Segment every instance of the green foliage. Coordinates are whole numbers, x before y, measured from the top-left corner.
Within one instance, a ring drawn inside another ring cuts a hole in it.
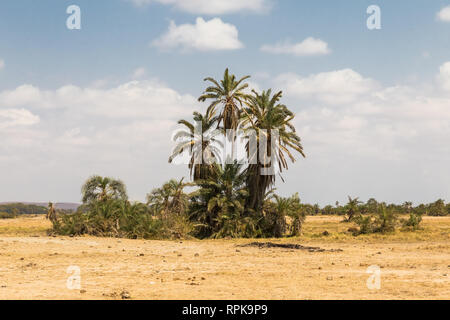
[[[86,182],[82,187],[82,200],[84,204],[91,203],[98,201],[105,201],[113,199],[118,200],[127,200],[128,198],[125,185],[122,181],[111,178],[110,177],[92,176]]]
[[[428,214],[431,216],[444,216],[450,213],[446,210],[446,206],[444,200],[440,199],[435,202],[429,205],[428,208]]]
[[[355,231],[353,235],[364,234],[368,234],[373,233],[375,229],[374,226],[374,218],[371,216],[366,216],[360,215],[355,219],[355,223],[359,226],[359,230]]]
[[[375,225],[374,232],[378,232],[382,233],[393,232],[395,229],[397,221],[397,216],[393,209],[388,209],[384,206],[381,206],[378,211],[378,213],[375,218]]]
[[[247,152],[251,163],[246,170],[247,179],[246,183],[249,191],[249,196],[247,200],[246,207],[255,211],[260,211],[262,208],[264,195],[267,191],[275,182],[275,175],[261,172],[277,165],[280,173],[285,169],[288,169],[288,158],[292,163],[296,161],[292,151],[296,151],[305,158],[300,138],[296,133],[295,128],[291,122],[295,116],[286,106],[280,103],[282,96],[282,91],[278,92],[272,95],[272,90],[270,89],[260,94],[253,90],[253,94],[247,98],[246,105],[243,109],[242,121],[241,125],[244,129],[244,133],[256,133],[256,149],[254,154],[251,153],[248,141],[246,146]],[[270,158],[262,162],[258,155],[262,153]],[[265,147],[262,138],[263,136],[266,143],[265,150],[260,149]]]
[[[247,194],[245,187],[245,176],[242,172],[242,165],[235,162],[234,164],[227,164],[224,168],[216,163],[214,166],[215,174],[208,179],[200,180],[196,182],[197,190],[191,194],[190,211],[190,219],[197,224],[197,236],[201,238],[210,237],[234,237],[238,235],[245,237],[251,230],[255,229],[254,224],[250,216],[245,216],[245,210],[244,205]],[[247,229],[245,221],[250,224]]]
[[[236,79],[235,75],[229,73],[228,67],[224,73],[223,79],[220,82],[210,77],[203,80],[211,83],[212,85],[206,88],[205,92],[197,99],[201,102],[205,102],[207,100],[212,100],[207,112],[212,114],[216,112],[218,106],[220,109],[218,123],[219,127],[222,122],[223,130],[232,129],[236,130],[239,124],[242,109],[241,108],[248,98],[248,96],[244,90],[249,86],[244,81],[251,77],[250,76],[246,76],[238,80]]]
[[[212,175],[214,170],[213,163],[220,158],[220,152],[218,148],[223,146],[222,142],[217,137],[217,133],[211,130],[218,124],[219,117],[215,115],[215,110],[208,109],[207,113],[204,115],[194,111],[194,122],[192,123],[186,120],[181,120],[177,123],[184,126],[183,130],[179,130],[175,135],[173,139],[177,144],[169,158],[169,163],[173,162],[175,158],[184,152],[189,151],[191,155],[190,161],[188,166],[190,170],[191,175],[195,181],[208,178]]]
[[[354,221],[359,227],[358,231],[354,232],[355,235],[361,234],[380,233],[385,233],[394,232],[397,224],[398,217],[394,210],[383,205],[380,205],[375,215],[368,215],[366,216],[360,215],[355,218]]]
[[[170,218],[163,219],[155,217],[151,214],[148,206],[142,203],[131,203],[127,201],[112,199],[90,204],[86,211],[80,210],[73,214],[68,214],[62,215],[57,221],[53,222],[53,228],[50,233],[65,235],[76,236],[86,234],[105,237],[121,237],[135,239],[139,238],[148,239],[170,239],[186,237],[190,231],[189,224],[177,216]]]
[[[348,198],[348,202],[346,206],[345,207],[345,211],[347,216],[345,220],[343,221],[348,222],[350,222],[354,220],[360,214],[360,210],[361,211],[359,206],[362,202],[357,198],[352,199],[349,195]]]
[[[305,221],[306,213],[305,207],[301,204],[298,194],[294,194],[293,196],[287,198],[276,195],[272,196],[273,201],[269,199],[265,201],[263,209],[264,215],[263,223],[265,227],[263,228],[264,232],[263,234],[267,237],[281,237],[285,235],[288,230],[290,236],[296,236],[300,235],[303,222]],[[286,218],[289,218],[290,224],[287,223]]]
[[[404,228],[407,229],[417,230],[420,228],[420,224],[422,220],[422,215],[417,213],[411,212],[409,217],[406,221],[405,219],[402,221],[403,225]]]
[[[124,199],[125,185],[119,187],[117,197],[107,188],[106,197],[102,191],[95,193],[102,196],[89,197],[87,203],[82,206],[73,214],[64,214],[52,221],[53,227],[50,233],[73,236],[87,234],[97,236],[154,239],[171,239],[188,237],[194,228],[186,215],[187,203],[187,197],[183,191],[185,184],[172,180],[159,189],[155,189],[148,197],[149,201],[148,205],[138,202],[132,203]]]
[[[359,215],[375,214],[378,212],[379,208],[383,206],[390,210],[394,211],[395,214],[400,215],[410,215],[412,212],[418,215],[439,216],[450,215],[450,204],[445,204],[444,200],[438,200],[435,202],[427,204],[420,204],[416,206],[413,206],[412,202],[405,202],[401,205],[393,204],[388,204],[383,202],[379,202],[372,198],[365,203],[358,201],[357,205],[350,203],[359,198],[354,199],[350,198],[352,201],[343,206],[336,202],[336,206],[327,205],[323,207],[319,207],[318,205],[305,204],[303,205],[309,207],[307,215],[347,215],[344,221],[347,221],[349,216],[349,210],[351,209],[354,213],[350,213],[354,218],[358,218]]]
[[[188,183],[184,183],[182,179],[179,181],[173,179],[168,182],[164,184],[161,188],[157,188],[147,195],[147,203],[153,215],[158,216],[165,217],[172,214],[183,215],[187,213],[188,207],[188,195],[184,193],[184,187],[191,185]]]

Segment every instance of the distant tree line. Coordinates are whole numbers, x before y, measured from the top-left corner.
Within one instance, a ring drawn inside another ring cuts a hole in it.
[[[349,220],[351,220],[353,215],[359,213],[363,215],[365,214],[374,213],[381,207],[383,207],[390,211],[392,211],[396,214],[405,215],[413,213],[415,214],[433,216],[443,216],[450,215],[450,203],[446,204],[444,200],[440,199],[434,202],[426,204],[419,204],[414,206],[412,202],[405,202],[402,204],[389,204],[385,202],[378,202],[376,199],[372,198],[365,202],[360,201],[359,198],[354,198],[348,197],[348,203],[341,205],[337,201],[335,205],[328,205],[321,207],[317,204],[313,205],[307,204],[302,205],[307,215],[349,215]]]
[[[6,204],[0,204],[0,212],[8,214],[16,215],[29,214],[44,214],[48,213],[46,207],[32,204],[16,203],[10,203]]]
[[[15,218],[21,215],[42,215],[47,214],[48,210],[45,206],[42,206],[33,204],[15,203],[10,203],[6,204],[0,204],[0,219]],[[71,210],[66,210],[58,209],[59,212],[68,214],[74,212]]]

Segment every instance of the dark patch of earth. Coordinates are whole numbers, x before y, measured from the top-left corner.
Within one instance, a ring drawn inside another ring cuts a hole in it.
[[[305,250],[311,252],[341,252],[344,250],[340,249],[325,249],[318,247],[303,246],[298,244],[280,244],[269,242],[253,242],[251,243],[246,244],[237,246],[240,247],[256,247],[261,249],[266,248],[280,248],[284,249]]]

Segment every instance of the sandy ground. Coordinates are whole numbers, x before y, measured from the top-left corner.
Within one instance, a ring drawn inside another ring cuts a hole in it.
[[[340,217],[308,217],[303,236],[295,239],[269,240],[276,243],[293,243],[331,249],[342,249],[342,252],[312,252],[301,250],[271,248],[239,247],[253,240],[163,241],[152,241],[83,237],[78,238],[45,236],[45,229],[50,226],[43,218],[39,217],[8,220],[0,220],[0,299],[121,299],[123,291],[133,299],[450,299],[450,218],[426,218],[423,231],[416,233],[400,233],[389,236],[354,237],[341,233],[348,225],[339,222]],[[371,274],[365,272],[370,265],[380,266],[380,289],[369,289],[366,283]],[[69,266],[80,267],[81,289],[68,289],[67,280],[74,273],[67,273]],[[330,237],[320,236],[324,230],[330,231]]]

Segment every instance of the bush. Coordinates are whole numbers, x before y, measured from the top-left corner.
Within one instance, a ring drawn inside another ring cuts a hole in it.
[[[396,224],[397,220],[397,217],[393,209],[388,209],[384,206],[381,206],[376,217],[375,218],[375,225],[374,232],[386,233],[395,231]]]
[[[376,233],[386,233],[395,231],[395,229],[397,222],[397,217],[395,211],[391,209],[388,209],[384,206],[380,206],[376,215],[374,216],[370,215],[364,216],[360,215],[353,221],[359,226],[359,230],[353,233],[354,235]]]
[[[278,209],[275,203],[271,203],[266,207],[264,217],[263,215],[260,223],[264,237],[272,237],[279,238],[285,235],[287,230],[287,226],[286,217],[284,213]]]
[[[132,203],[122,200],[108,200],[104,201],[94,202],[87,206],[80,208],[76,213],[63,215],[53,223],[53,228],[49,233],[54,234],[67,235],[74,236],[86,234],[96,236],[119,237],[138,239],[136,238],[150,239],[163,239],[187,237],[192,230],[191,224],[187,221],[187,217],[169,214],[166,218],[156,217],[151,214],[149,208],[145,204],[139,203]]]
[[[448,214],[444,200],[440,199],[435,202],[429,205],[428,214],[431,216],[444,216]]]
[[[409,219],[405,220],[403,220],[403,227],[406,229],[418,230],[421,227],[419,226],[422,220],[422,215],[420,214],[414,213],[410,213]]]
[[[280,237],[285,236],[288,231],[290,236],[299,236],[301,233],[302,226],[305,220],[308,209],[306,206],[301,204],[298,194],[294,194],[293,196],[286,198],[275,195],[272,198],[276,201],[266,200],[263,209],[263,215],[261,218],[260,223],[262,226],[262,235],[265,237]],[[289,223],[287,223],[287,218],[289,219]]]
[[[0,219],[11,219],[16,218],[17,215],[15,213],[1,212],[0,213]]]
[[[359,231],[358,229],[354,230],[352,228],[352,232],[354,235],[365,234],[369,234],[374,232],[374,226],[373,217],[371,216],[363,216],[361,215],[356,218],[355,222],[359,227]]]

